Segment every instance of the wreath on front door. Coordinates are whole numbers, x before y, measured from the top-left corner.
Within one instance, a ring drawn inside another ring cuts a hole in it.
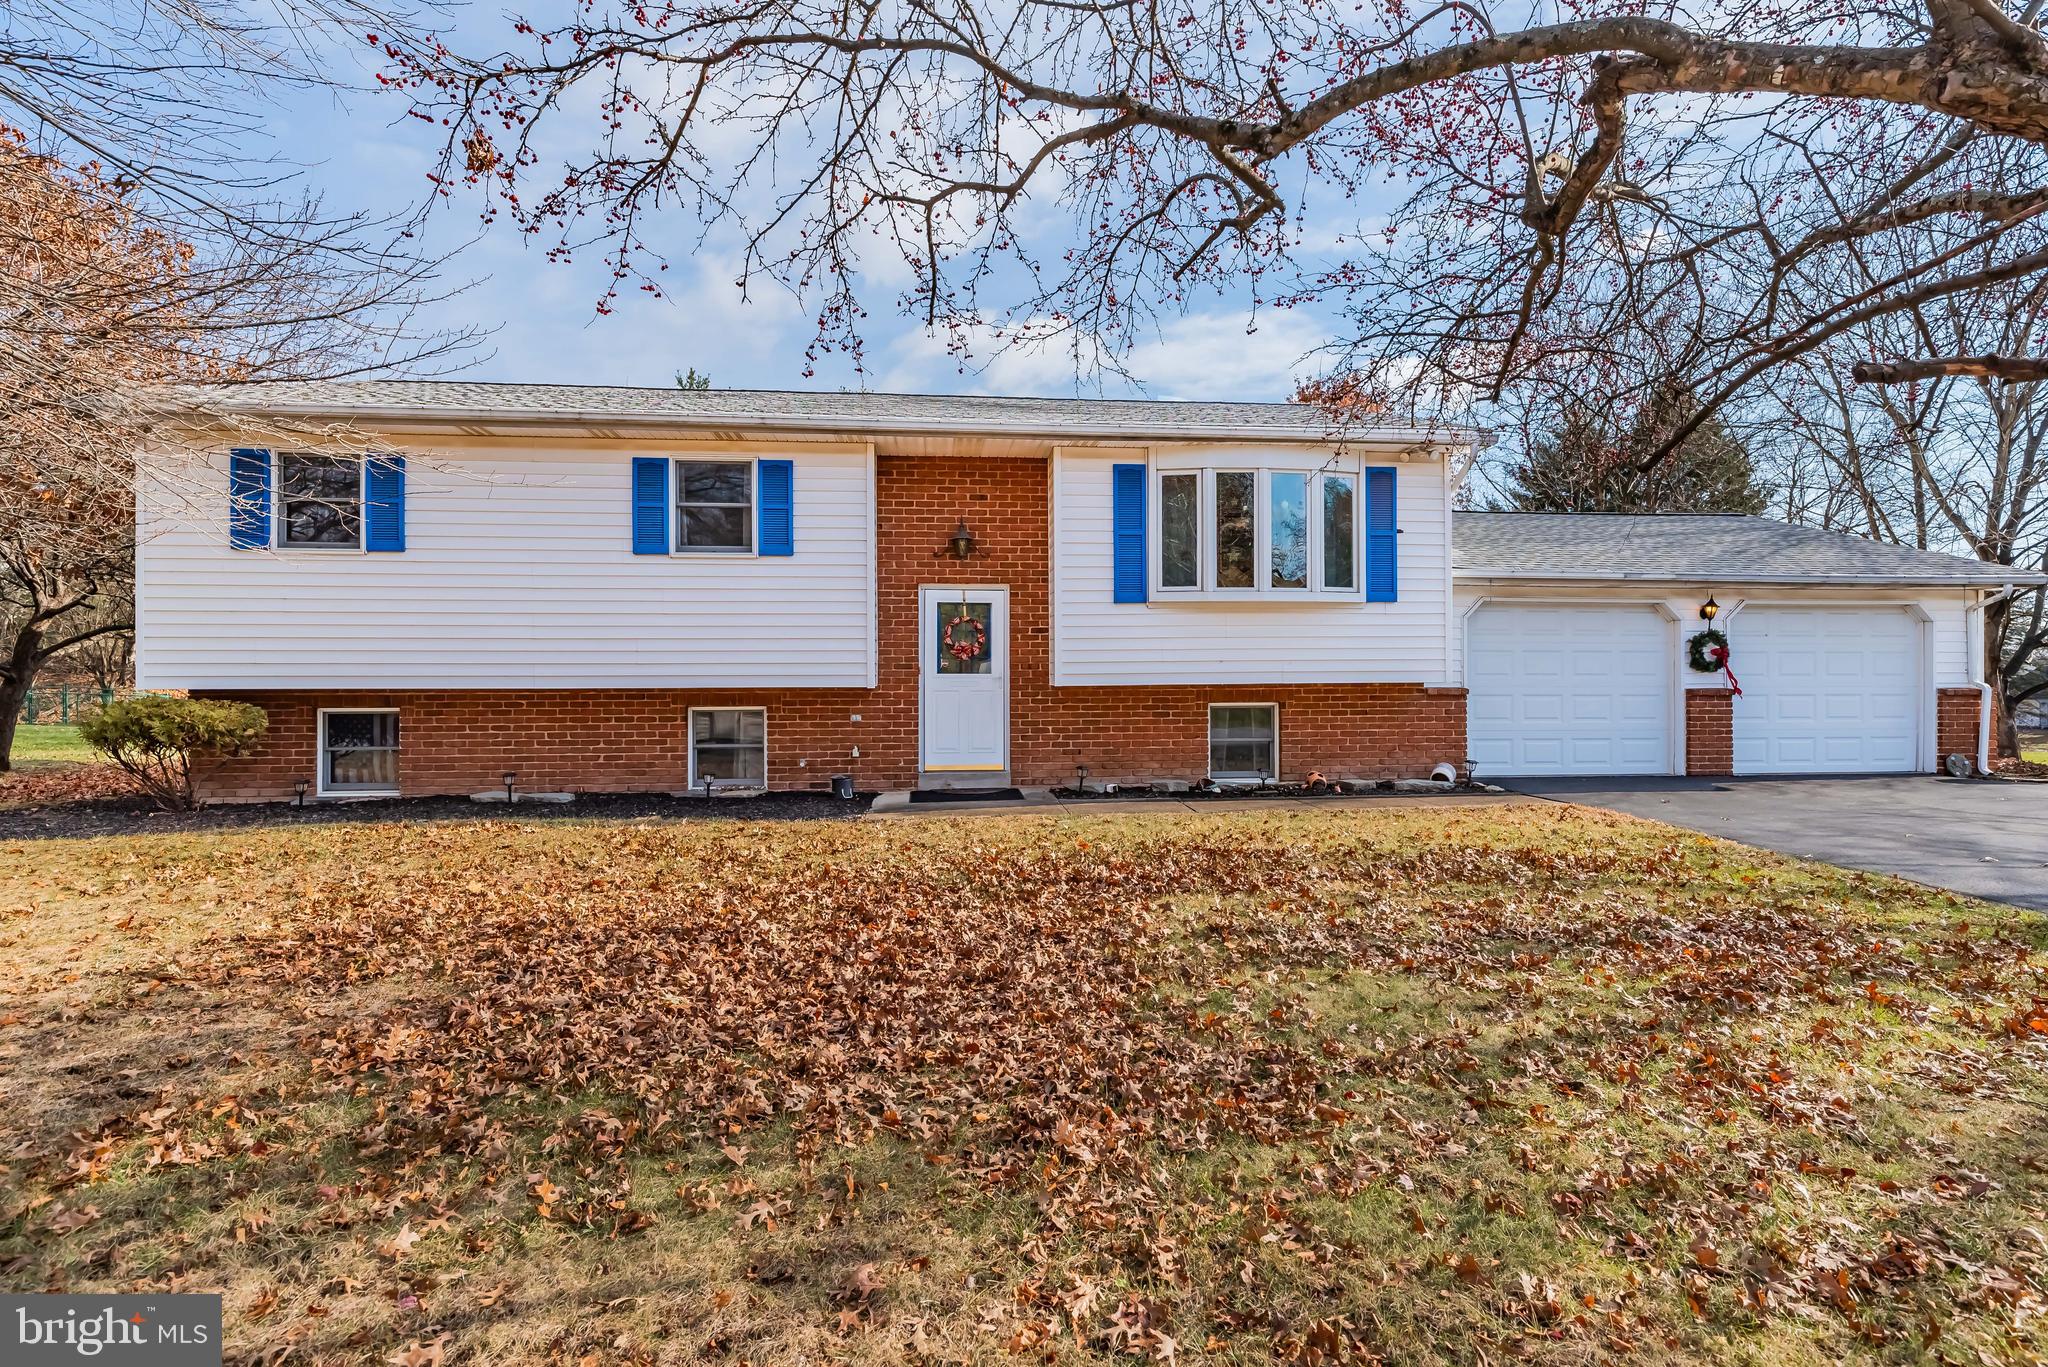
[[[963,608],[959,614],[947,622],[944,634],[944,642],[947,653],[964,664],[980,658],[986,649],[988,639],[986,626]]]

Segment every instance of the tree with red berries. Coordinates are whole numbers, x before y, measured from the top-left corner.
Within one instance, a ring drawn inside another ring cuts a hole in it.
[[[1157,310],[1183,306],[1203,287],[1250,288],[1259,306],[1343,301],[1352,317],[1331,367],[1424,412],[1496,400],[1522,386],[1595,381],[1604,395],[1645,400],[1664,386],[1697,396],[1695,427],[1747,392],[1757,376],[1922,303],[2048,277],[2048,44],[2037,27],[2038,0],[1928,0],[1920,7],[1578,3],[1505,16],[1461,0],[1416,9],[1400,1],[1012,0],[1002,4],[699,2],[581,6],[571,23],[522,20],[508,49],[485,57],[373,34],[422,118],[447,131],[440,191],[486,190],[492,207],[566,250],[606,251],[620,286],[659,290],[659,258],[673,250],[663,211],[678,210],[701,229],[736,224],[746,245],[742,284],[763,272],[813,299],[820,346],[859,349],[865,265],[885,250],[909,263],[899,305],[939,328],[1072,346],[1084,361],[1113,363]],[[1962,357],[1924,349],[1864,356],[1859,378],[1877,384],[1952,373],[2027,378],[2048,364],[2037,338],[2014,352]],[[540,152],[541,129],[584,149],[560,165]],[[1392,216],[1359,222],[1370,194],[1394,196]],[[1683,346],[1644,348],[1639,337],[1677,325]],[[1693,434],[1671,431],[1656,458]]]

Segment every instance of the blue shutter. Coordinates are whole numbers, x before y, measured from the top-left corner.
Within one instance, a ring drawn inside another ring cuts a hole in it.
[[[793,556],[793,461],[764,459],[757,462],[758,506],[758,554],[765,556]]]
[[[1396,479],[1396,469],[1388,467],[1374,467],[1365,470],[1366,578],[1367,602],[1389,602],[1398,601]]]
[[[1119,463],[1112,466],[1113,601],[1119,603],[1143,603],[1147,601],[1146,529],[1147,523],[1145,501],[1147,466],[1140,463]]]
[[[666,555],[669,548],[668,475],[670,459],[663,457],[637,457],[632,459],[631,496],[632,551],[637,555]]]
[[[405,461],[402,456],[372,457],[365,459],[365,550],[371,552],[401,552],[405,550]]]
[[[229,528],[231,545],[238,549],[268,548],[270,542],[270,510],[271,456],[268,450],[241,448],[231,451]]]

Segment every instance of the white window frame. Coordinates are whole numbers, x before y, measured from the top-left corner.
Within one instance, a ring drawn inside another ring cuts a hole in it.
[[[402,709],[394,707],[332,707],[316,709],[316,735],[315,796],[320,798],[393,797],[400,795],[400,785],[376,789],[352,787],[332,791],[328,786],[328,750],[326,720],[331,714],[349,715],[372,714],[399,716]],[[401,718],[397,753],[402,767],[403,731]]]
[[[1353,457],[1302,462],[1217,459],[1203,464],[1159,460],[1151,467],[1147,519],[1147,571],[1151,601],[1247,601],[1292,602],[1365,601],[1364,530],[1364,464]],[[1252,587],[1224,588],[1217,586],[1216,475],[1224,473],[1248,473],[1253,476],[1255,508]],[[1271,476],[1286,473],[1306,475],[1309,583],[1306,588],[1273,587],[1271,580]],[[1164,583],[1164,478],[1191,474],[1198,476],[1197,581],[1194,586],[1169,586]],[[1324,584],[1324,486],[1331,477],[1349,480],[1353,490],[1353,584],[1332,589]]]
[[[1241,785],[1255,785],[1261,783],[1277,783],[1282,772],[1280,707],[1277,702],[1253,700],[1232,700],[1208,703],[1208,722],[1205,752],[1205,770],[1212,781],[1220,784]],[[1213,770],[1214,726],[1214,712],[1221,708],[1266,708],[1272,718],[1271,771],[1263,779],[1240,775],[1218,775]]]
[[[1209,481],[1201,469],[1156,469],[1152,474],[1148,536],[1148,574],[1155,593],[1178,597],[1201,594],[1208,579],[1205,569],[1210,554],[1210,541],[1213,534],[1213,502],[1208,492]],[[1196,480],[1195,581],[1193,585],[1167,586],[1164,582],[1165,529],[1164,518],[1165,505],[1163,481],[1169,476],[1192,477]]]
[[[758,457],[707,452],[699,454],[676,454],[670,458],[668,510],[670,554],[674,556],[710,556],[759,558],[760,524]],[[748,546],[742,547],[684,546],[681,537],[682,515],[682,476],[680,467],[684,464],[716,464],[745,465],[749,497],[749,521]]]
[[[365,553],[368,539],[367,513],[368,505],[366,478],[368,457],[357,454],[279,449],[270,452],[270,540],[272,549],[289,553],[323,555]],[[288,457],[326,457],[355,460],[357,470],[357,494],[358,528],[356,542],[352,545],[290,543],[285,538],[287,520],[285,516],[286,493],[283,487],[283,465]],[[379,709],[333,709],[343,711],[373,711]]]
[[[685,749],[689,792],[699,792],[701,787],[697,772],[697,759],[694,718],[698,713],[736,712],[756,712],[762,717],[762,779],[759,787],[728,780],[713,780],[713,791],[738,792],[768,791],[769,785],[768,709],[764,706],[739,705],[735,706],[694,706],[686,709]]]

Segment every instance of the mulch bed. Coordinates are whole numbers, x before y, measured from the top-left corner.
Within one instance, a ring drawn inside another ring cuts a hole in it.
[[[1429,793],[1476,794],[1495,790],[1474,782],[1420,790],[1397,790],[1389,780],[1363,787],[1347,783],[1340,788],[1329,785],[1283,784],[1223,787],[1172,791],[1147,785],[1119,785],[1114,793],[1096,789],[1054,788],[1053,795],[1063,800],[1117,801],[1167,798],[1175,800],[1229,802],[1256,799],[1279,799],[1406,796]]]
[[[713,818],[763,820],[855,818],[865,812],[875,796],[868,792],[846,801],[821,792],[778,792],[749,797],[678,798],[662,794],[586,794],[569,803],[518,803],[510,811],[501,804],[476,803],[465,797],[432,797],[307,804],[304,808],[288,803],[236,804],[205,807],[190,813],[161,812],[139,795],[67,802],[58,796],[39,806],[0,806],[0,841],[348,823],[579,819],[626,820],[641,818],[680,820]],[[13,795],[12,785],[0,794]]]

